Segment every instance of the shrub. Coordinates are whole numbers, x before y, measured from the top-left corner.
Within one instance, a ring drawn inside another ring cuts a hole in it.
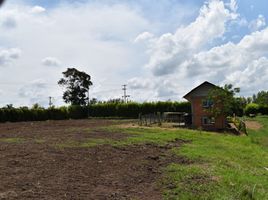
[[[268,106],[262,105],[260,105],[259,108],[259,113],[263,115],[268,115]]]
[[[252,103],[251,103],[247,105],[244,112],[248,117],[250,114],[255,114],[255,115],[259,113],[259,108],[260,108],[258,104]]]
[[[80,119],[87,118],[87,107],[84,106],[72,105],[68,107],[69,117],[69,118],[74,119]]]

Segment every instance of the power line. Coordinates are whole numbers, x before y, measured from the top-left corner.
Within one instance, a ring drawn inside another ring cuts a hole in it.
[[[127,103],[127,98],[131,96],[129,95],[127,95],[127,85],[125,84],[121,86],[123,87],[122,90],[124,91],[124,95],[122,96],[124,100],[125,103]]]
[[[54,97],[49,96],[49,107],[52,107],[53,106],[52,99]]]

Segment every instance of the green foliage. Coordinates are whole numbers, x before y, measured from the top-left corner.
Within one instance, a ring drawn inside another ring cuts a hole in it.
[[[232,108],[232,113],[236,114],[236,116],[240,116],[241,118],[244,114],[244,110],[246,106],[248,103],[248,99],[247,99],[243,97],[236,97],[235,96],[234,101]]]
[[[263,115],[268,115],[268,105],[260,105],[259,108],[259,112],[257,112]]]
[[[264,106],[268,106],[268,91],[261,91],[256,94],[258,95],[253,95],[253,103],[260,104],[258,105]]]
[[[25,107],[15,108],[11,106],[2,108],[0,108],[0,122],[4,122],[11,121],[9,122],[28,121],[56,120],[73,119],[83,119],[88,117],[88,115],[91,117],[110,117],[133,118],[138,118],[140,112],[141,113],[146,114],[151,113],[164,112],[169,111],[186,112],[191,113],[191,108],[190,103],[186,102],[162,102],[140,103],[132,102],[128,103],[114,102],[100,102],[98,103],[90,104],[89,106],[85,106],[73,105],[66,107],[52,107],[45,109],[36,104],[31,108]]]
[[[239,110],[239,108],[243,106],[243,102],[242,99],[233,97],[235,94],[240,92],[240,88],[233,88],[232,84],[227,84],[223,87],[215,87],[214,89],[210,90],[207,99],[213,102],[213,105],[209,107],[208,112],[210,112],[212,116],[216,118],[221,115],[228,116],[228,115],[232,115],[235,111],[235,110]]]
[[[152,102],[140,103],[132,102],[125,104],[127,103],[113,102],[106,102],[104,103],[100,103],[94,104],[89,106],[89,110],[90,116],[95,117],[119,117],[134,118],[138,118],[139,114],[140,113],[145,114],[161,112],[186,112],[190,113],[191,111],[191,106],[189,102]]]
[[[255,103],[251,103],[247,105],[246,106],[244,112],[246,115],[254,114],[254,115],[259,113],[259,109],[260,109],[259,105]]]
[[[250,116],[250,114],[256,115],[259,114],[264,115],[268,115],[268,105],[261,105],[254,103],[249,103],[251,104],[247,104],[244,110],[244,114],[248,116]]]
[[[61,78],[57,83],[61,86],[66,87],[66,89],[63,95],[63,99],[66,103],[70,103],[73,105],[86,105],[87,101],[86,93],[88,92],[89,88],[92,84],[91,80],[91,76],[74,68],[68,68],[63,74],[64,78]]]
[[[55,120],[59,120],[68,119],[69,117],[69,112],[68,107],[66,107],[62,106],[64,107],[54,108],[56,107],[51,107],[47,109],[48,115],[48,119]]]

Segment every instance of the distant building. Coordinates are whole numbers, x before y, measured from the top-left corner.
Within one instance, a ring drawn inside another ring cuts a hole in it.
[[[224,129],[226,126],[226,117],[222,115],[217,117],[216,120],[207,110],[208,108],[213,105],[213,102],[212,102],[207,99],[209,91],[212,89],[216,88],[217,86],[209,82],[205,81],[205,82],[193,89],[183,97],[188,100],[191,104],[192,116],[192,126],[195,128],[202,128],[207,130],[211,130]]]

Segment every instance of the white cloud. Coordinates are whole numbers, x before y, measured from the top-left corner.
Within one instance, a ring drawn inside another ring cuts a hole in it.
[[[148,46],[150,54],[150,60],[146,67],[151,69],[154,75],[160,76],[172,73],[188,58],[192,56],[192,54],[197,52],[203,48],[214,40],[220,37],[225,33],[226,27],[227,22],[236,18],[238,15],[231,10],[225,7],[224,2],[217,0],[213,0],[203,6],[200,10],[199,15],[194,22],[185,27],[178,28],[174,34],[170,33],[166,33],[152,41],[150,45]],[[144,35],[140,35],[135,39],[137,40],[144,37],[150,35],[147,33]]]
[[[16,98],[20,102],[16,102],[16,106],[24,106],[26,105],[31,106],[36,103],[45,107],[49,107],[49,97],[53,97],[52,98],[53,105],[61,105],[63,104],[62,95],[59,91],[54,88],[50,81],[49,81],[45,79],[38,79],[25,83],[19,83],[15,85],[14,85],[17,89],[16,94]],[[5,105],[11,103],[7,100],[4,104],[2,100],[1,103]],[[12,96],[15,97],[14,94],[11,93]]]
[[[57,82],[62,76],[61,72],[65,71],[67,67],[75,67],[90,74],[94,85],[91,89],[92,96],[104,100],[121,97],[123,93],[120,85],[128,83],[128,92],[133,100],[146,101],[174,99],[178,100],[191,89],[206,80],[210,81],[216,84],[232,83],[241,87],[243,94],[252,94],[255,90],[268,89],[267,83],[268,31],[264,26],[244,37],[239,33],[236,41],[242,38],[240,42],[223,42],[231,38],[229,30],[234,27],[248,26],[247,19],[236,13],[238,8],[235,0],[227,4],[219,0],[209,0],[199,11],[192,23],[183,22],[176,29],[174,24],[167,29],[163,29],[163,21],[154,24],[136,7],[131,7],[126,4],[114,3],[108,4],[95,2],[74,4],[68,3],[62,3],[51,9],[44,10],[35,8],[26,4],[13,4],[8,1],[5,6],[1,8],[0,19],[0,66],[13,66],[0,68],[0,79],[4,82],[16,83],[7,85],[3,90],[5,97],[0,100],[1,106],[11,102],[15,105],[31,105],[37,102],[47,106],[49,96],[53,96],[57,106],[62,104],[61,96],[62,92]],[[10,27],[4,23],[9,17],[15,20],[9,22]],[[181,13],[188,12],[183,10],[177,10]],[[55,66],[59,67],[44,67],[44,65]],[[18,47],[16,51],[10,48]],[[19,56],[22,50],[24,55]],[[32,82],[37,79],[42,81]],[[222,40],[225,36],[226,40]]]
[[[245,68],[240,68],[242,69],[233,72],[226,76],[226,82],[235,84],[236,85],[242,88],[242,93],[243,91],[245,95],[252,95],[252,91],[268,90],[266,89],[268,89],[266,85],[264,85],[268,80],[267,75],[268,77],[268,59],[265,57],[261,57],[261,58],[254,60],[253,61],[248,63]]]
[[[245,90],[244,92],[250,93],[250,90],[253,91],[265,86],[262,83],[268,82],[268,58],[267,60],[268,52],[268,27],[260,32],[255,32],[250,35],[245,36],[238,44],[235,44],[230,42],[226,44],[219,46],[213,48],[207,51],[203,51],[195,55],[190,59],[185,62],[184,71],[186,77],[197,79],[210,80],[216,83],[231,83]]]
[[[36,14],[44,13],[46,10],[44,7],[39,6],[35,6],[31,9],[31,13]]]
[[[252,20],[249,24],[249,28],[251,31],[255,31],[260,30],[260,29],[265,27],[266,25],[266,21],[264,16],[262,15],[258,15],[258,18],[254,20]]]
[[[28,84],[24,84],[23,86],[19,88],[19,96],[22,97],[28,97],[30,98],[41,95],[41,94],[45,92],[41,91],[46,88],[46,84],[45,84],[44,80],[38,79],[33,81]]]
[[[8,28],[15,28],[17,25],[16,19],[12,16],[7,16],[4,18],[2,18],[1,23],[3,27]]]
[[[136,9],[132,9],[126,5],[116,4],[109,5],[100,3],[86,3],[80,4],[62,3],[52,9],[46,10],[46,15],[36,15],[31,12],[32,7],[25,4],[14,4],[7,2],[5,7],[1,8],[0,16],[10,13],[16,20],[16,26],[12,31],[0,25],[0,48],[7,49],[11,46],[16,46],[23,50],[23,54],[17,62],[12,62],[16,58],[15,54],[11,54],[6,51],[1,51],[0,64],[2,66],[12,63],[12,71],[5,68],[1,68],[0,77],[2,81],[9,79],[8,82],[14,82],[24,85],[33,80],[45,77],[49,77],[49,93],[53,96],[59,98],[58,102],[62,104],[61,98],[62,92],[56,83],[61,77],[63,72],[68,67],[75,67],[80,70],[84,71],[91,75],[94,83],[103,77],[109,81],[103,85],[100,91],[110,89],[110,81],[117,83],[118,93],[104,94],[99,98],[107,97],[122,96],[121,85],[131,77],[132,73],[125,73],[124,76],[118,72],[124,71],[128,72],[133,71],[133,67],[138,65],[140,62],[136,55],[141,53],[133,47],[133,39],[140,33],[151,27],[149,23]],[[15,98],[18,93],[17,88],[10,84],[5,88],[6,96],[0,103],[4,105],[11,102],[15,105],[30,105],[34,102],[28,98],[31,96]],[[43,64],[50,65],[59,65],[59,67],[44,67]],[[15,77],[14,73],[21,75]],[[41,99],[46,98],[36,95]],[[53,57],[46,57],[49,55],[53,55]]]
[[[16,9],[9,9],[11,10],[3,11],[1,9],[0,16],[0,24],[2,27],[3,28],[11,29],[16,27],[17,26],[17,22]]]
[[[13,49],[3,49],[1,50],[0,48],[0,66],[5,66],[10,63],[14,60],[18,59],[21,53],[21,50],[16,48],[11,48]]]
[[[47,57],[43,59],[42,62],[43,65],[52,67],[55,66],[60,66],[61,65],[61,61],[59,59],[52,57]]]
[[[154,38],[154,42],[152,39],[149,48],[148,46],[150,58],[148,65],[149,69],[157,76],[152,77],[154,86],[156,92],[152,95],[159,97],[166,95],[172,97],[172,95],[182,96],[190,89],[206,80],[221,85],[227,83],[231,83],[238,87],[241,87],[242,95],[251,95],[255,92],[261,90],[268,89],[268,85],[262,83],[268,82],[268,28],[263,29],[244,36],[238,43],[228,42],[224,44],[213,46],[209,49],[205,44],[210,44],[211,40],[223,36],[227,31],[226,26],[227,22],[231,22],[230,25],[245,26],[247,23],[246,19],[240,17],[238,13],[235,13],[237,6],[235,1],[231,1],[230,5],[226,5],[231,9],[225,8],[222,1],[211,1],[208,5],[203,6],[197,19],[186,27],[178,28],[175,34],[168,33],[164,34],[158,38]],[[264,21],[260,15],[258,29],[264,26]],[[239,20],[242,24],[238,24]]]
[[[146,89],[146,88],[148,89],[152,87],[152,83],[151,85],[152,82],[148,79],[141,78],[137,77],[133,77],[135,78],[130,78],[132,79],[128,80],[128,85],[130,88],[135,90],[136,89]]]
[[[244,26],[248,26],[248,21],[244,18],[240,18],[234,23],[236,23],[240,26],[243,27]]]
[[[175,97],[179,98],[178,91],[178,86],[176,82],[172,82],[174,81],[170,78],[171,79],[166,79],[158,82],[155,87],[156,87],[156,95],[158,99],[162,99],[166,100],[170,98],[175,96]]]
[[[148,40],[155,38],[153,37],[155,36],[151,33],[147,32],[142,32],[144,33],[139,34],[134,41],[136,43],[142,42]]]
[[[236,0],[230,0],[229,4],[228,2],[227,5],[228,6],[229,6],[232,11],[235,12],[237,11],[238,7]]]

